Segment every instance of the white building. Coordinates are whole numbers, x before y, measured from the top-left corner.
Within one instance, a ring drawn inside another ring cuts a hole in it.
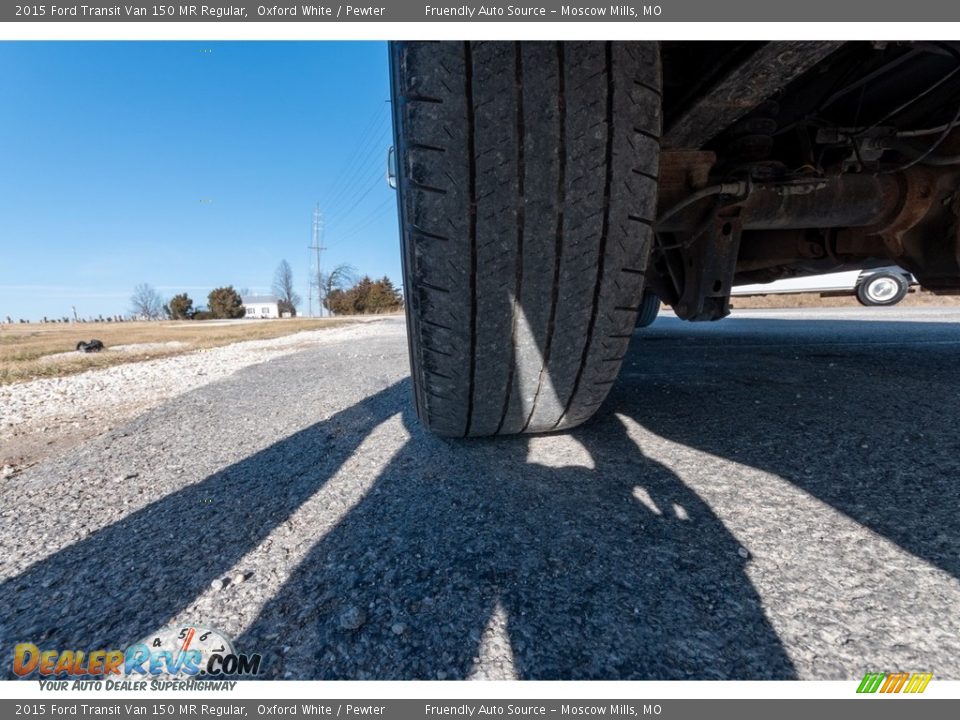
[[[278,309],[279,299],[273,296],[245,296],[241,298],[245,311],[245,318],[270,319],[275,319],[281,317]]]

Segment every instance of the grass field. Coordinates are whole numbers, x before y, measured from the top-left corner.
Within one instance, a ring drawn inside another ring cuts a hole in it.
[[[241,341],[269,339],[304,331],[339,326],[352,321],[343,319],[296,319],[265,321],[183,321],[74,324],[0,324],[0,385],[43,377],[54,377],[72,374],[94,368],[180,354],[196,350],[217,347]],[[104,352],[85,354],[75,351],[77,342],[100,339],[108,349]]]
[[[352,322],[348,319],[297,318],[271,321],[183,321],[74,324],[0,324],[0,385],[44,377],[55,377],[73,374],[94,368],[180,354],[248,340],[269,339],[308,330],[333,327]],[[731,303],[734,308],[860,307],[854,296],[821,298],[817,293],[744,297],[734,297]],[[907,306],[960,305],[960,297],[935,296],[923,290],[909,293],[901,304]],[[78,341],[99,338],[108,348],[108,352],[85,354],[74,351]]]

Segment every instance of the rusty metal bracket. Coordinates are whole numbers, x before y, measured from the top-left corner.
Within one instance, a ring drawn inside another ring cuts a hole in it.
[[[680,252],[683,258],[684,277],[682,293],[673,310],[682,319],[695,321],[716,320],[724,317],[730,313],[729,302],[732,279],[735,273],[742,229],[742,215],[740,206],[720,207],[684,245]]]

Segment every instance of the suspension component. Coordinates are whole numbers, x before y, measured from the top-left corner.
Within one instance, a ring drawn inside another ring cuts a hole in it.
[[[729,293],[738,267],[737,263],[742,235],[751,234],[749,269],[763,268],[763,235],[817,229],[844,228],[837,242],[842,250],[856,238],[870,237],[872,242],[895,244],[928,212],[933,199],[921,168],[913,172],[890,175],[843,174],[825,178],[808,178],[762,182],[743,181],[720,183],[691,192],[684,198],[661,197],[662,212],[657,224],[657,244],[654,256],[654,271],[661,276],[655,289],[671,305],[682,319],[715,320],[729,314]],[[816,243],[803,255],[815,258],[825,254],[821,245]],[[777,243],[770,243],[770,256],[772,260],[781,254]]]

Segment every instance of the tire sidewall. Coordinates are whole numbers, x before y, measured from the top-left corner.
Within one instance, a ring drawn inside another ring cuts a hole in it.
[[[404,229],[407,223],[406,214],[399,184],[405,181],[400,165],[403,161],[404,143],[399,131],[403,109],[399,100],[402,88],[401,68],[403,43],[395,41],[388,44],[388,56],[391,82],[393,141],[397,166],[397,188],[395,188],[400,235],[401,264],[404,298],[404,309],[407,331],[408,354],[411,372],[416,372],[420,362],[416,356],[416,346],[418,339],[413,338],[420,326],[414,320],[416,301],[412,269],[412,251]],[[412,391],[416,413],[419,418],[424,419],[420,383],[412,382]]]
[[[637,321],[636,327],[641,329],[649,326],[655,321],[659,314],[661,301],[657,295],[649,290],[645,290],[643,296]]]

